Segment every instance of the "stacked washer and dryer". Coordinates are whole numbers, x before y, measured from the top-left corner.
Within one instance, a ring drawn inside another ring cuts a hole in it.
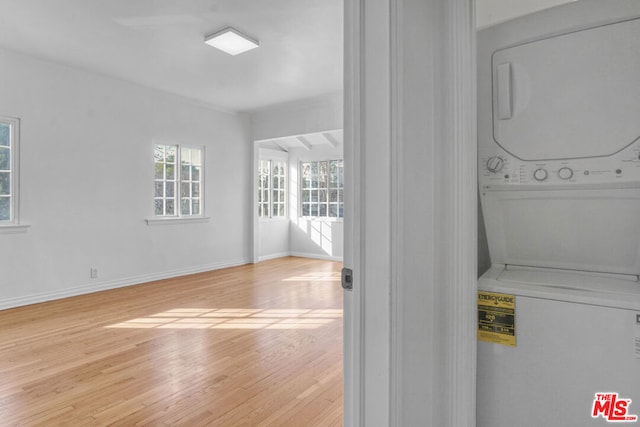
[[[607,425],[610,421],[633,423],[633,416],[640,413],[640,0],[581,0],[484,29],[478,33],[478,87],[479,189],[492,266],[479,280],[479,291],[514,298],[513,330],[503,325],[500,333],[513,334],[515,343],[478,341],[477,416],[478,427],[575,426]],[[627,403],[616,412],[606,408],[613,394]]]

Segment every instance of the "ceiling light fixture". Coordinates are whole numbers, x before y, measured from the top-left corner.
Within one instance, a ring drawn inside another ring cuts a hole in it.
[[[205,43],[234,56],[240,54],[258,47],[259,45],[258,41],[253,39],[230,27],[224,29],[215,33],[205,36]]]

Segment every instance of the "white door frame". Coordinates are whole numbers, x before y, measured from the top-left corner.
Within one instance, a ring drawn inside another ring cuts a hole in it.
[[[363,197],[361,153],[363,149],[361,142],[361,68],[360,26],[362,11],[362,0],[344,0],[344,158],[345,163],[344,174],[345,181],[344,198],[345,211],[344,224],[344,266],[352,268],[355,274],[353,278],[353,290],[344,292],[343,346],[344,356],[344,408],[343,423],[345,427],[363,426],[362,416],[363,408],[362,398],[363,376],[362,352],[364,335],[362,329],[362,298],[361,271],[363,271],[360,242],[362,221],[355,220],[362,218]]]
[[[354,271],[353,291],[345,292],[344,345],[345,399],[344,426],[403,426],[421,416],[425,426],[475,426],[475,401],[477,214],[475,64],[475,20],[473,0],[447,0],[428,2],[421,0],[345,0],[345,265]],[[430,221],[418,222],[406,211],[416,191],[405,191],[404,167],[414,160],[405,158],[416,143],[428,145],[434,156],[424,159],[431,177],[422,184],[430,199],[423,202],[432,214]],[[424,227],[431,239],[423,244],[433,249],[424,263],[434,267],[419,285],[405,281],[422,270],[409,271],[405,260],[411,256],[411,227]],[[416,126],[415,110],[406,114],[413,104],[403,96],[412,90],[414,84],[433,98],[432,109],[423,112],[434,128],[419,141],[404,139]],[[410,331],[406,322],[425,317],[417,311],[414,298],[423,298],[435,326],[425,324],[423,336]],[[420,66],[429,67],[422,83],[411,71],[413,63],[409,55],[424,55]],[[424,358],[416,361],[410,345],[414,340],[426,340]],[[412,25],[419,29],[429,28],[430,37],[422,41],[413,40]],[[411,374],[420,370],[427,380],[422,385],[408,385]]]
[[[251,172],[252,179],[251,189],[252,199],[252,205],[251,248],[251,262],[255,264],[259,262],[260,256],[259,236],[260,228],[258,214],[258,175],[259,153],[259,143],[256,141],[252,141],[252,174]]]

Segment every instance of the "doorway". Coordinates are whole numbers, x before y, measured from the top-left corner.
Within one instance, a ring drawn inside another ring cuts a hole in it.
[[[293,256],[338,261],[342,261],[344,248],[344,159],[342,129],[326,131],[254,142],[254,192],[254,262],[288,256]]]

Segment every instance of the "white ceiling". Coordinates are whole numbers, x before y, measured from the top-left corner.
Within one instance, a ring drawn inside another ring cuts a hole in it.
[[[277,138],[261,141],[255,141],[260,143],[260,147],[263,148],[287,152],[292,149],[301,148],[311,151],[315,146],[328,146],[337,149],[342,149],[343,143],[343,130],[339,129],[323,132],[313,133],[309,134]]]
[[[30,55],[89,70],[201,101],[231,111],[248,111],[272,105],[342,91],[343,66],[343,0],[0,0],[0,46]],[[575,0],[476,0],[477,24],[482,27],[535,11]],[[261,48],[233,57],[208,46],[203,42],[204,36],[230,25],[260,41]]]
[[[0,46],[38,57],[100,73],[198,100],[232,111],[244,111],[342,90],[343,36],[342,0],[0,0]],[[206,45],[203,36],[227,26],[231,26],[260,41],[258,49],[233,57]]]

